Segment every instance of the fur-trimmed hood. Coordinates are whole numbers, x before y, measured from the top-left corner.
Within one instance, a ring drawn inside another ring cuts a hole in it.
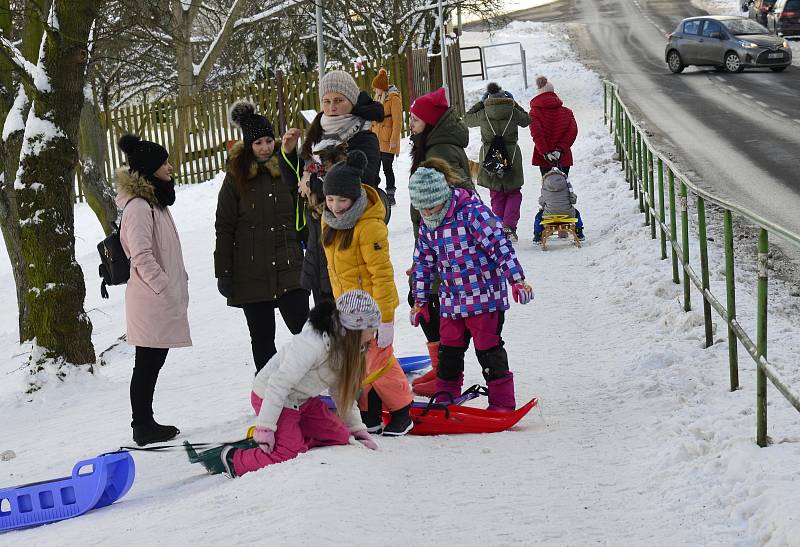
[[[274,178],[280,178],[280,170],[278,160],[278,154],[274,153],[272,157],[264,164],[270,175]],[[229,159],[237,158],[244,150],[244,141],[237,141],[231,148],[229,155]],[[252,161],[250,168],[250,173],[248,177],[250,179],[258,177],[259,165],[256,161]],[[278,142],[276,142],[276,147],[280,146]],[[226,170],[230,173],[229,169]]]
[[[143,198],[153,206],[158,203],[155,194],[155,189],[152,183],[136,172],[131,172],[127,166],[121,166],[115,170],[117,196],[115,199],[117,205],[121,210],[131,198]]]

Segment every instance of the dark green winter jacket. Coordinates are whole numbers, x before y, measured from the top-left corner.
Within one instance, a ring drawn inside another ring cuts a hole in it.
[[[468,127],[480,127],[482,143],[479,159],[481,166],[496,134],[502,136],[508,153],[512,158],[512,169],[501,178],[481,167],[478,177],[478,184],[495,191],[508,192],[521,188],[524,182],[522,154],[518,144],[518,127],[527,127],[530,123],[530,118],[527,112],[511,98],[497,98],[491,97],[482,102],[478,102],[468,111],[463,120]]]
[[[241,194],[236,188],[233,175],[228,172],[219,194],[216,215],[216,244],[214,255],[215,277],[233,276],[233,295],[228,300],[228,305],[238,307],[250,303],[276,300],[286,293],[300,288],[300,278],[303,258],[299,236],[295,226],[295,197],[290,189],[281,180],[277,157],[273,156],[266,164],[252,163],[247,189]],[[231,151],[232,157],[242,152],[244,143],[238,142]]]
[[[452,165],[463,178],[463,182],[457,186],[473,191],[475,187],[470,176],[469,163],[464,149],[469,143],[469,131],[467,127],[460,119],[455,109],[451,106],[443,115],[428,135],[425,144],[425,159],[438,158],[446,161]],[[411,217],[414,229],[415,242],[418,235],[421,216],[417,210],[411,207]]]

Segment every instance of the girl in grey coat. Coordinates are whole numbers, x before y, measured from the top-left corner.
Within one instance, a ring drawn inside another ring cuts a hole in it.
[[[584,240],[582,219],[578,210],[574,206],[578,198],[565,174],[557,168],[553,168],[545,174],[542,180],[541,194],[539,198],[540,210],[535,217],[534,230],[534,242],[540,242],[543,229],[541,222],[543,215],[566,215],[577,218],[576,229],[578,239]]]

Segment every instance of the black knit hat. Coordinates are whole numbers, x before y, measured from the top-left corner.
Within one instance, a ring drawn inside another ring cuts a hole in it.
[[[346,160],[336,163],[327,173],[324,178],[323,187],[324,194],[345,197],[356,201],[361,195],[361,184],[364,170],[367,164],[367,157],[362,151],[358,150],[348,152]]]
[[[166,149],[162,146],[154,142],[143,140],[138,136],[131,134],[126,134],[119,138],[118,144],[119,148],[126,154],[130,170],[138,173],[143,176],[152,176],[167,160],[169,155]]]
[[[232,124],[240,128],[243,134],[244,143],[249,147],[255,141],[263,137],[269,137],[274,139],[274,131],[270,122],[263,116],[256,113],[254,104],[248,101],[238,101],[232,107],[230,111],[230,120]]]

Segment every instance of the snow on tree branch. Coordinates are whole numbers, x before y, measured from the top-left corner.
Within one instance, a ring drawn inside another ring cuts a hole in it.
[[[34,82],[38,79],[40,69],[35,65],[26,59],[20,50],[10,41],[4,36],[0,34],[0,51],[12,64],[20,78],[22,79],[32,87],[36,87]]]
[[[13,133],[24,130],[25,124],[23,114],[28,104],[28,99],[24,87],[20,85],[18,89],[17,97],[8,113],[3,126],[2,139],[5,143]]]

